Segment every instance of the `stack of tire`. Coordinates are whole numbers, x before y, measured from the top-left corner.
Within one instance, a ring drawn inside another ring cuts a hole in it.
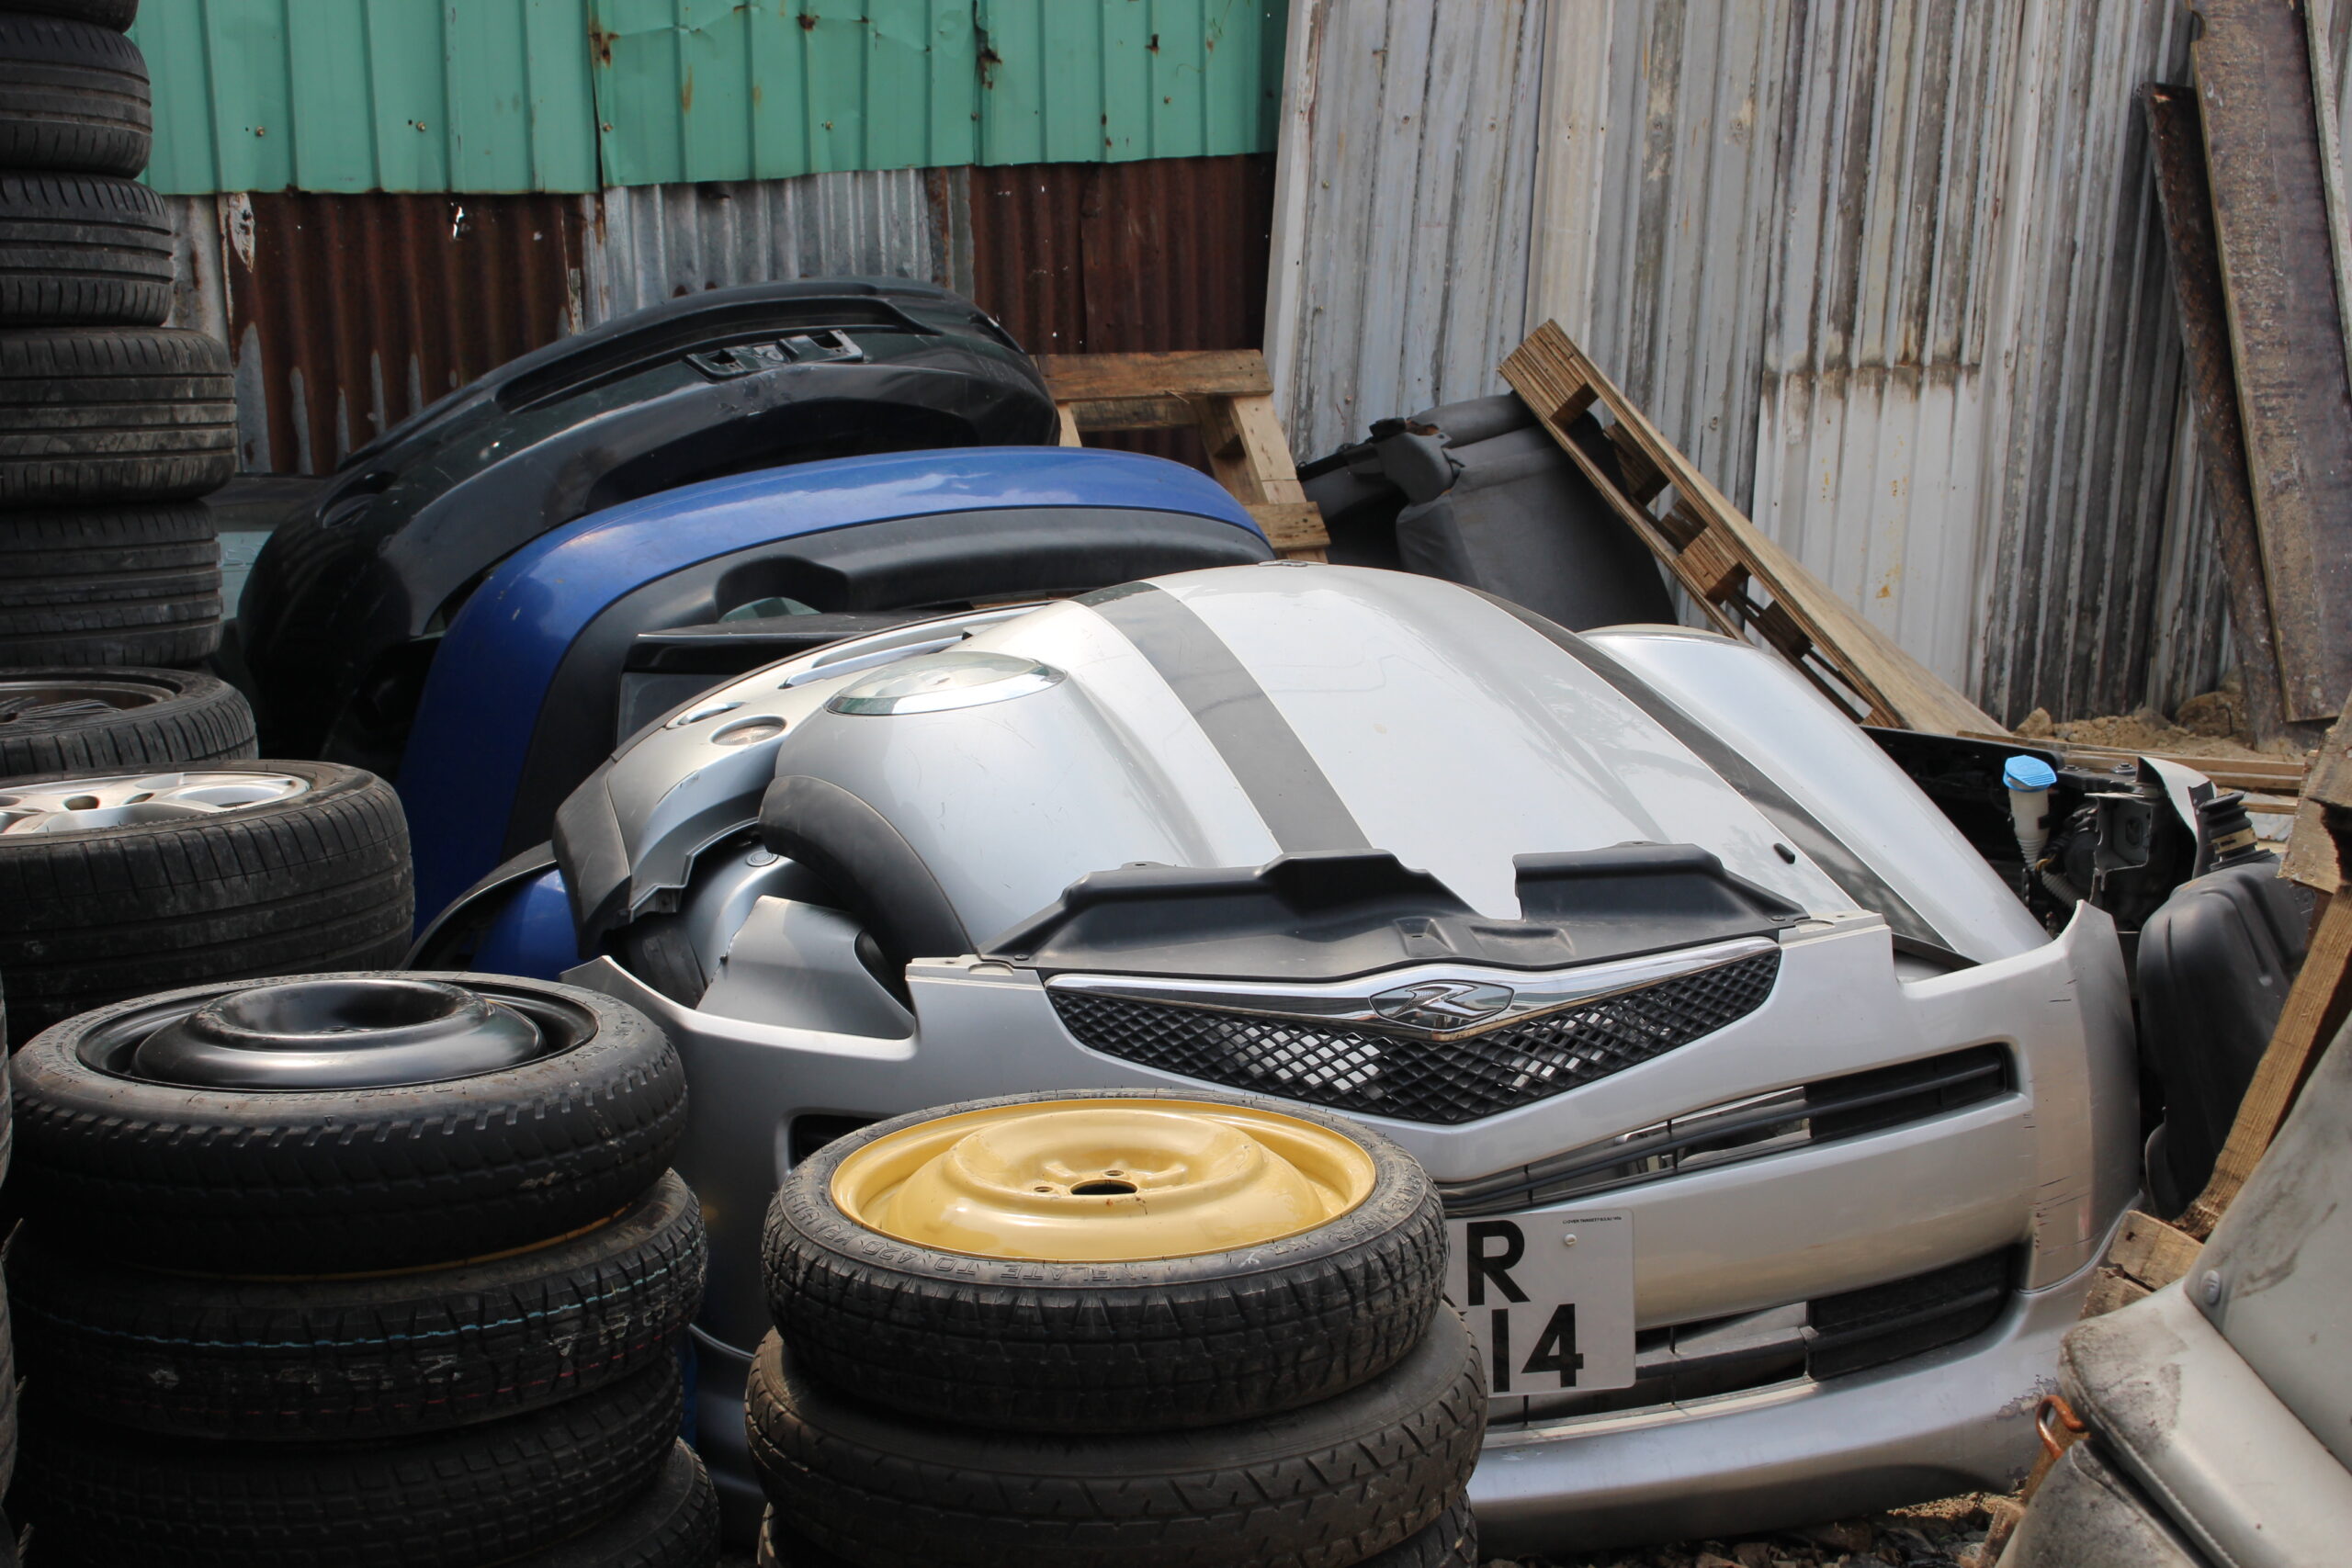
[[[1485,1374],[1459,1315],[1441,1301],[1445,1245],[1440,1206],[1424,1171],[1389,1140],[1335,1115],[1243,1098],[1114,1090],[1021,1096],[956,1104],[883,1122],[829,1144],[794,1170],[770,1209],[762,1271],[776,1329],[758,1348],[745,1399],[750,1445],[769,1500],[761,1557],[784,1568],[1473,1568],[1477,1542],[1464,1493],[1485,1432]]]
[[[6,1292],[0,1290],[0,1496],[5,1496],[16,1467],[17,1449],[17,1371]],[[12,1151],[12,1121],[8,1096],[0,1095],[0,1184],[5,1182]],[[18,1561],[17,1531],[5,1513],[0,1511],[0,1568],[15,1568]],[[0,1021],[5,1021],[5,1006],[0,1004]]]
[[[200,498],[232,479],[237,459],[234,412],[226,345],[199,332],[163,328],[173,301],[172,230],[162,198],[134,179],[147,163],[151,135],[148,76],[139,48],[126,37],[138,0],[7,0],[0,8],[0,665],[191,666],[219,647],[221,606],[217,539]]]
[[[642,1013],[584,989],[526,980],[407,973],[198,987],[104,1008],[42,1032],[11,1064],[26,1222],[6,1260],[17,1312],[27,1440],[13,1500],[31,1526],[43,1565],[472,1568],[710,1568],[718,1554],[718,1502],[682,1427],[681,1338],[700,1298],[707,1258],[698,1202],[666,1164],[683,1131],[686,1091],[676,1051]]]

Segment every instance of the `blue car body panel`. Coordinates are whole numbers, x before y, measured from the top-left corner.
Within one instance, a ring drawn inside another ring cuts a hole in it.
[[[469,964],[474,971],[553,980],[582,961],[568,892],[560,869],[549,869],[536,878],[505,891],[506,902],[489,925]]]
[[[568,649],[597,615],[639,586],[731,552],[778,540],[907,518],[1021,508],[1113,508],[1193,514],[1259,534],[1256,524],[1222,487],[1196,470],[1157,458],[1090,448],[1004,447],[908,453],[837,459],[728,477],[659,493],[593,514],[543,535],[507,558],[467,602],[441,640],[410,736],[397,784],[412,828],[419,929],[501,859],[509,810],[547,691]]]

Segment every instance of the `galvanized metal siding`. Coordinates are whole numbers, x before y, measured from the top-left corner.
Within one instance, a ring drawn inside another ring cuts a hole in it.
[[[1474,278],[1486,300],[1528,299],[1523,314],[1496,310],[1489,364],[1532,322],[1555,315],[1721,487],[1911,651],[2007,718],[2044,705],[2064,716],[2167,702],[2212,683],[2225,638],[2209,523],[2178,460],[2178,357],[2135,92],[2185,68],[2186,17],[2143,0],[1552,0],[1543,69],[1487,70],[1479,89],[1498,123],[1517,125],[1542,85],[1536,178],[1494,190],[1418,157],[1424,132],[1390,101],[1413,37],[1389,38],[1407,0],[1317,6],[1295,25],[1270,343],[1302,456],[1315,456],[1377,418],[1495,386],[1468,373],[1431,393],[1385,369],[1459,332],[1445,287]],[[1472,209],[1437,271],[1378,226]]]
[[[948,261],[921,171],[813,175],[785,180],[614,187],[587,201],[583,320],[588,325],[681,295],[755,281],[813,276],[889,276],[946,281]]]
[[[1430,0],[1299,0],[1306,11],[1293,29],[1293,59],[1320,62],[1293,84],[1284,118],[1282,212],[1271,291],[1281,302],[1266,346],[1294,447],[1313,455],[1361,434],[1367,421],[1500,390],[1496,367],[1522,333],[1544,18],[1542,0],[1500,0],[1467,8]]]
[[[1572,53],[1555,51],[1545,112],[1547,137],[1527,326],[1555,316],[1714,481],[1743,507],[1751,504],[1758,366],[1766,323],[1768,265],[1779,220],[1779,166],[1790,110],[1783,90],[1798,62],[1792,51],[1791,6],[1742,0],[1622,1],[1565,7],[1586,17]],[[1571,34],[1556,18],[1555,36],[1566,50]]]
[[[2183,80],[2189,28],[2186,13],[2170,6],[2053,4],[2028,9],[2009,117],[2012,169],[2002,195],[2005,225],[1996,358],[1984,424],[1984,493],[1976,515],[1986,544],[1985,615],[1975,671],[1981,702],[2011,722],[2038,706],[2064,715],[2126,711],[2145,701],[2163,579],[2162,559],[2172,501],[2181,356],[2138,88],[2151,80]],[[2223,626],[2215,619],[2209,637],[2217,673]],[[2208,547],[2205,571],[2218,577],[2219,562]]]
[[[591,191],[598,183],[595,124],[582,0],[146,0],[132,33],[150,62],[157,131],[148,181],[165,194],[300,189],[315,191]]]

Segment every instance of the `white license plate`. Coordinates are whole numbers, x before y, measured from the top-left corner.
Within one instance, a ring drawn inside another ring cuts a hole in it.
[[[1490,1394],[1499,1397],[1625,1387],[1636,1381],[1632,1216],[1626,1213],[1536,1213],[1450,1220],[1449,1299],[1460,1307],[1489,1370]]]

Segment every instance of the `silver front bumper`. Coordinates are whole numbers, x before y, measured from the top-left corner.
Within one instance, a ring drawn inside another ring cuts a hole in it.
[[[2056,1286],[2017,1295],[1992,1330],[1963,1344],[1848,1378],[1736,1393],[1687,1404],[1493,1431],[1470,1488],[1485,1555],[1509,1556],[1757,1530],[1849,1516],[1955,1493],[2015,1486],[2037,1450],[2032,1416],[2041,1394],[2054,1389],[2060,1340],[2076,1321],[2095,1268],[2086,1268]]]

